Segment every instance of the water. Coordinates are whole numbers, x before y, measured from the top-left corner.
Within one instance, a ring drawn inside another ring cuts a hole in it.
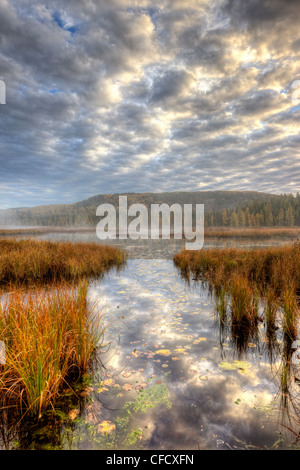
[[[91,296],[100,300],[100,305],[105,310],[108,327],[105,339],[110,345],[108,352],[102,356],[108,370],[102,380],[109,385],[100,385],[98,397],[102,404],[99,422],[108,421],[113,424],[124,412],[124,405],[139,399],[141,386],[151,397],[151,390],[159,396],[152,402],[145,397],[146,407],[143,413],[139,408],[131,413],[129,421],[123,432],[115,431],[121,444],[126,445],[127,434],[134,430],[141,431],[139,446],[148,449],[199,449],[256,448],[270,448],[279,440],[283,440],[281,446],[286,447],[292,443],[292,437],[281,425],[280,377],[275,377],[281,366],[281,358],[273,344],[273,366],[270,368],[270,349],[265,341],[263,324],[258,332],[255,343],[248,341],[245,353],[239,354],[230,335],[223,334],[214,311],[214,301],[205,289],[196,284],[190,287],[183,283],[171,261],[130,260],[122,274],[110,274],[103,283],[91,286]],[[93,448],[93,443],[84,439],[82,447]],[[223,370],[229,364],[238,366],[233,370]],[[112,433],[106,437],[107,441],[117,438]],[[159,397],[165,390],[167,398]],[[279,351],[281,341],[278,337],[277,345]]]
[[[126,267],[120,272],[112,271],[102,280],[91,283],[89,293],[91,300],[96,300],[107,324],[101,356],[101,361],[83,394],[78,390],[78,398],[65,396],[60,418],[49,423],[42,420],[39,426],[9,434],[4,424],[2,435],[2,448],[119,449],[253,449],[289,448],[295,444],[295,435],[287,427],[297,433],[299,428],[295,421],[299,408],[299,384],[296,379],[296,371],[291,369],[287,385],[283,381],[283,372],[287,370],[288,347],[279,330],[274,337],[268,336],[262,321],[257,330],[250,338],[242,337],[228,325],[222,325],[216,315],[214,298],[205,286],[195,282],[189,285],[181,278],[170,257],[179,245],[178,241],[160,241],[150,260],[151,244],[140,243],[132,251]]]
[[[95,231],[77,232],[76,231],[66,232],[60,231],[35,235],[23,235],[16,238],[33,238],[39,240],[47,240],[63,242],[67,241],[76,243],[77,242],[96,243],[113,245],[125,249],[129,258],[136,259],[172,259],[175,254],[185,248],[185,241],[172,239],[168,240],[129,240],[110,240],[102,241],[97,238]],[[273,246],[282,246],[293,242],[286,238],[273,238],[265,240],[259,239],[227,238],[212,238],[205,238],[204,249],[215,248],[234,248],[238,247],[247,249],[262,248]]]

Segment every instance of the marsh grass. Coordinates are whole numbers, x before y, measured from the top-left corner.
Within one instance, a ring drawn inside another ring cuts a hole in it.
[[[224,287],[221,287],[218,292],[215,293],[215,303],[217,312],[222,323],[225,323],[228,310],[229,298],[227,293]]]
[[[83,281],[76,286],[58,285],[47,290],[35,289],[29,292],[18,289],[7,295],[0,307],[0,339],[6,343],[6,364],[0,367],[0,392],[1,400],[4,405],[17,407],[22,412],[40,416],[43,411],[50,407],[54,407],[61,391],[70,381],[80,377],[87,371],[97,347],[100,345],[104,327],[102,317],[96,309],[87,299],[87,282]]]
[[[284,315],[283,316],[283,328],[286,334],[291,338],[296,338],[297,334],[297,322],[298,312],[297,299],[295,295],[295,286],[291,282],[287,282],[282,294],[282,306]]]
[[[265,295],[264,304],[264,311],[266,322],[267,331],[272,338],[272,335],[276,329],[276,317],[280,302],[275,293],[273,288],[269,287],[266,291]]]
[[[258,311],[258,301],[255,289],[250,284],[247,278],[242,275],[236,274],[231,280],[229,286],[229,290],[231,297],[232,301],[231,305],[232,313],[232,321],[238,324],[242,323],[250,326],[257,323]]]
[[[5,343],[6,353],[6,363],[0,367],[0,400],[3,407],[16,408],[21,415],[40,416],[46,410],[54,408],[62,390],[72,382],[81,378],[90,367],[97,348],[100,344],[104,329],[102,317],[88,298],[88,279],[100,277],[111,267],[121,267],[126,259],[124,252],[114,247],[90,243],[60,243],[44,241],[6,239],[0,241],[0,284],[2,291],[0,301],[0,340]]]
[[[125,253],[121,250],[115,247],[102,245],[94,243],[83,243],[57,242],[29,240],[4,239],[0,241],[0,286],[8,286],[12,284],[44,284],[48,282],[67,281],[71,281],[91,277],[98,277],[113,266],[119,267],[124,264],[126,257]]]
[[[300,227],[291,227],[293,228],[285,227],[244,227],[236,228],[225,226],[218,226],[214,227],[205,227],[205,238],[238,238],[259,239],[282,238],[287,238],[296,240],[300,238]],[[0,237],[12,237],[26,235],[40,235],[54,233],[95,233],[95,227],[90,226],[88,227],[75,226],[71,227],[63,226],[57,227],[53,226],[41,226],[39,227],[6,229],[0,228]]]
[[[280,311],[283,329],[292,339],[296,337],[299,318],[300,270],[300,244],[277,248],[257,249],[253,250],[233,249],[213,249],[197,251],[183,251],[174,256],[175,265],[186,279],[192,278],[207,281],[210,287],[214,288],[216,296],[220,299],[217,305],[220,312],[224,314],[224,300],[225,292],[230,296],[231,302],[232,323],[251,327],[256,324],[259,318],[259,302],[263,302],[265,306],[264,312],[267,328],[276,329],[276,316]]]
[[[287,238],[296,240],[300,240],[300,227],[289,228],[279,227],[259,227],[255,228],[247,227],[241,228],[219,227],[206,227],[205,230],[205,238],[238,238],[259,239],[282,238]]]

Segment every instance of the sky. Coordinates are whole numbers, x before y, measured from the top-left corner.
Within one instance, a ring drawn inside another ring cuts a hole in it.
[[[276,193],[294,193],[300,190],[300,27],[300,0],[294,0],[62,0],[58,1],[0,0],[0,78],[6,85],[6,104],[0,104],[0,208],[76,202],[94,195],[131,192],[234,190],[249,190]]]

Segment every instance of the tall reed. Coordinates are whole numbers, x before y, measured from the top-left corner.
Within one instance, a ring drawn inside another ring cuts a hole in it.
[[[213,249],[197,251],[182,251],[174,256],[174,264],[181,272],[184,277],[204,280],[208,281],[210,287],[213,286],[218,297],[226,291],[231,296],[232,320],[238,322],[247,320],[250,324],[254,324],[258,319],[258,311],[259,299],[265,303],[265,315],[267,327],[271,329],[275,329],[276,315],[279,310],[283,314],[283,330],[293,338],[297,336],[297,327],[299,320],[300,279],[300,243],[294,245],[276,248],[246,250],[240,249]]]
[[[33,284],[65,280],[66,281],[71,281],[85,277],[95,277],[101,275],[106,270],[113,266],[121,266],[126,261],[126,256],[123,251],[115,247],[93,243],[79,243],[26,240],[5,239],[0,241],[0,285],[4,286],[13,283],[20,283]]]
[[[273,288],[269,286],[266,290],[266,292],[264,302],[265,305],[264,310],[266,322],[267,330],[270,335],[275,331],[276,327],[276,316],[279,305],[279,300],[276,295]]]
[[[56,400],[62,387],[72,378],[79,377],[87,370],[96,349],[100,344],[103,327],[102,318],[91,303],[87,300],[87,282],[82,282],[77,286],[58,285],[48,290],[36,289],[27,293],[21,290],[16,290],[7,295],[0,306],[0,338],[6,345],[6,364],[0,367],[0,393],[1,399],[8,404],[24,408],[34,415],[39,415],[50,406],[54,406]]]
[[[242,275],[235,275],[235,277],[231,279],[229,290],[231,295],[232,301],[232,321],[238,324],[244,323],[249,325],[257,323],[258,311],[258,303],[256,295],[255,290],[250,284],[247,278]]]

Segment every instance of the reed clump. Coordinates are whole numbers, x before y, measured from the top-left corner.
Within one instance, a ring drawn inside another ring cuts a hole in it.
[[[259,300],[265,304],[265,315],[267,327],[274,329],[276,321],[276,313],[280,308],[283,318],[282,325],[285,331],[292,338],[296,337],[299,316],[300,280],[300,243],[290,246],[252,250],[236,249],[213,249],[197,251],[183,251],[174,256],[174,263],[185,278],[189,278],[205,280],[214,288],[218,297],[221,291],[223,298],[226,291],[230,296],[231,302],[232,320],[239,323],[247,321],[253,325],[258,319],[258,310]]]
[[[47,290],[35,289],[28,292],[18,289],[7,294],[0,305],[0,339],[4,342],[6,351],[6,359],[5,364],[0,366],[0,396],[3,406],[16,407],[22,412],[40,416],[43,411],[50,407],[54,407],[61,391],[70,381],[79,378],[88,370],[97,348],[101,343],[101,339],[104,329],[102,317],[93,305],[87,300],[87,282],[83,281],[76,285],[58,285]]]
[[[266,291],[264,302],[264,310],[266,322],[267,330],[268,333],[271,334],[275,331],[276,327],[276,316],[280,303],[272,287],[268,287]]]
[[[239,324],[249,325],[254,325],[257,323],[258,313],[258,299],[255,290],[248,280],[244,275],[235,275],[231,280],[229,286],[229,290],[232,300],[231,304],[232,314],[232,322]]]
[[[97,277],[113,266],[121,266],[126,261],[126,256],[123,251],[115,247],[102,245],[95,243],[80,243],[39,241],[30,239],[28,240],[4,239],[0,241],[0,285],[4,286],[12,284],[43,284],[47,282],[70,281],[91,277]]]

